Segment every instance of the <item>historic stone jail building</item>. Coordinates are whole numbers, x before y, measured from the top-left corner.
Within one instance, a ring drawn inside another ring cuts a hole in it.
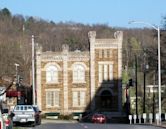
[[[38,47],[36,53],[36,75],[37,97],[37,103],[42,111],[43,113],[54,112],[58,112],[61,114],[70,114],[74,112],[81,112],[93,110],[94,111],[104,111],[111,112],[115,114],[120,114],[122,109],[121,94],[122,86],[121,82],[122,70],[122,47],[123,33],[120,31],[114,32],[114,39],[96,39],[96,32],[91,30],[88,34],[90,46],[90,51],[78,51],[80,50],[73,51],[69,51],[69,45],[62,45],[62,51],[58,52],[54,52],[46,51],[48,52],[43,52],[41,47]]]

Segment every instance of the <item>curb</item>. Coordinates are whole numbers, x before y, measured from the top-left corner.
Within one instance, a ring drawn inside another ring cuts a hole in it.
[[[42,119],[42,124],[51,123],[78,123],[78,121],[72,120],[64,120],[50,119]]]

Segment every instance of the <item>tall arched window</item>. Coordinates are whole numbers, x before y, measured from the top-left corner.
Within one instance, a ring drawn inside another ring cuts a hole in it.
[[[85,82],[85,69],[83,65],[79,64],[75,64],[73,68],[73,82],[75,83],[79,82],[77,83],[81,83]]]
[[[49,83],[57,83],[58,81],[58,68],[56,66],[52,65],[51,65],[47,67],[46,70],[46,82]]]

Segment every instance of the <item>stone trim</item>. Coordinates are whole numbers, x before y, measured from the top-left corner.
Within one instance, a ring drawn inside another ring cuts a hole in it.
[[[99,61],[98,64],[100,64],[105,65],[103,64],[109,65],[109,64],[113,65],[115,63],[112,61]]]
[[[95,102],[94,98],[95,94],[95,46],[96,36],[96,32],[95,31],[91,31],[88,33],[90,44],[90,83],[91,89],[90,93],[91,99],[91,110],[94,110],[95,108]]]
[[[60,89],[59,88],[55,89],[54,87],[54,89],[50,88],[51,89],[45,89],[45,91],[59,91],[60,93]]]
[[[110,91],[112,96],[116,96],[117,94],[112,91],[113,90],[107,87],[103,87],[99,92],[97,95],[100,96],[103,91],[106,90]]]
[[[63,90],[64,94],[64,97],[63,95],[64,99],[64,103],[63,101],[64,105],[64,109],[63,110],[64,114],[68,114],[68,107],[69,109],[68,100],[68,58],[67,54],[64,54],[63,59],[63,86],[64,92]]]
[[[72,70],[73,72],[74,66],[75,65],[82,65],[83,66],[85,70],[89,70],[89,69],[84,62],[76,62],[74,63],[73,63],[70,70]]]
[[[58,71],[62,71],[62,69],[57,63],[53,62],[48,62],[44,67],[42,70],[42,71],[46,71],[47,67],[50,67],[48,66],[53,65],[57,67],[58,69]]]
[[[42,100],[42,96],[41,93],[42,95],[41,91],[42,93],[41,85],[42,82],[40,81],[42,80],[41,77],[41,56],[39,52],[36,57],[36,83],[37,97],[37,105],[38,105],[40,110],[42,110],[42,103],[43,105]]]
[[[72,91],[87,91],[87,88],[72,88]]]
[[[62,61],[63,60],[62,55],[56,56],[58,55],[52,54],[54,55],[42,55],[41,57],[43,62],[44,61],[48,61],[46,62],[51,61]]]
[[[120,112],[122,112],[122,47],[123,33],[122,31],[117,31],[116,33],[115,31],[115,36],[118,40],[119,41],[118,44],[118,76],[119,80],[118,85],[118,102],[119,100],[118,105],[119,109],[117,110]]]

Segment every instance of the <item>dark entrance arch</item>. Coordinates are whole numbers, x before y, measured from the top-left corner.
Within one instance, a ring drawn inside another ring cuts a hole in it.
[[[112,103],[112,95],[110,91],[108,90],[103,90],[99,95],[99,97],[98,95],[96,101],[97,99],[97,104],[96,102],[97,106],[96,104],[97,108],[96,106],[97,110],[104,111],[111,111]]]

